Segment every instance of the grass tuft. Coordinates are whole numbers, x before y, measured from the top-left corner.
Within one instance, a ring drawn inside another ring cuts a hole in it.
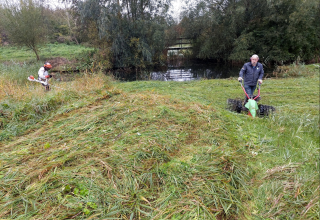
[[[319,78],[306,78],[270,79],[265,81],[261,91],[263,104],[274,105],[278,111],[267,118],[252,118],[225,110],[227,98],[242,98],[241,89],[234,80],[206,80],[190,82],[135,82],[125,83],[113,82],[105,75],[78,76],[71,82],[55,82],[51,91],[46,93],[40,85],[21,84],[14,86],[14,80],[0,84],[6,86],[11,84],[13,92],[9,95],[2,93],[0,104],[1,131],[0,158],[0,218],[21,219],[227,219],[319,219],[318,173],[319,131],[318,99],[313,99],[319,90]]]

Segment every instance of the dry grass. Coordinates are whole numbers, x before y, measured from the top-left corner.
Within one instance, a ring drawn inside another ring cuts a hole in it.
[[[286,66],[278,66],[271,75],[277,78],[280,77],[280,78],[297,77],[319,77],[320,68],[318,64],[305,65],[301,63],[298,64],[294,63],[292,65]]]
[[[1,102],[0,109],[1,118],[0,119],[0,128],[5,128],[0,134],[0,140],[4,140],[24,133],[28,129],[42,120],[54,114],[54,110],[58,109],[62,106],[66,107],[65,111],[70,111],[81,107],[98,99],[104,98],[112,95],[118,93],[111,85],[109,77],[97,74],[98,75],[87,75],[76,77],[73,81],[67,82],[53,82],[51,85],[51,91],[46,92],[44,87],[41,84],[27,81],[27,84],[19,84],[10,79],[5,81],[1,77],[0,85],[2,86],[0,102]]]
[[[319,119],[318,112],[319,100],[312,97],[318,90],[317,78],[266,80],[263,89],[263,101],[276,106],[278,113],[268,118],[252,118],[226,111],[224,107],[226,99],[242,93],[232,80],[210,80],[180,83],[174,82],[136,82],[111,85],[109,79],[99,75],[74,79],[71,83],[61,82],[49,92],[22,99],[5,95],[0,102],[1,123],[0,139],[0,218],[23,219],[166,219],[318,219],[319,207],[318,156],[319,148],[318,123]],[[28,86],[23,85],[20,89],[28,94]]]
[[[43,97],[47,95],[45,89],[40,83],[32,82],[27,81],[25,84],[19,84],[18,82],[4,77],[0,77],[0,101],[10,98],[19,101],[30,99],[30,97]],[[88,92],[93,90],[97,90],[101,89],[105,86],[107,81],[105,77],[101,75],[97,76],[98,75],[85,75],[82,77],[76,77],[75,80],[68,82],[60,82],[62,83],[55,82],[49,83],[52,84],[50,94],[54,95],[64,91],[71,91],[83,93]]]
[[[33,131],[1,147],[3,164],[1,170],[6,180],[0,187],[4,190],[2,195],[10,195],[2,199],[3,217],[17,217],[49,219],[54,218],[84,218],[89,215],[99,217],[128,219],[132,216],[136,219],[171,219],[178,215],[187,218],[199,217],[203,219],[232,218],[242,210],[240,201],[249,198],[245,195],[247,174],[240,163],[242,155],[230,154],[233,145],[222,138],[221,121],[212,119],[216,117],[213,108],[197,103],[189,105],[156,93],[140,94],[123,93],[106,99],[99,99],[78,109],[58,114],[45,122],[40,130]],[[227,153],[218,151],[220,144]],[[216,144],[210,145],[208,140],[216,140]],[[11,173],[13,166],[15,171]]]
[[[296,170],[299,166],[299,164],[297,163],[289,163],[288,165],[278,166],[272,168],[267,170],[266,173],[266,177],[265,175],[264,179],[272,178],[273,179],[280,178],[284,177],[285,173],[289,173],[290,174],[294,172],[296,172]]]

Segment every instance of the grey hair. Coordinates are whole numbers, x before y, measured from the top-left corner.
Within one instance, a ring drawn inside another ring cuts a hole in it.
[[[259,60],[259,56],[255,54],[254,55],[253,54],[251,58],[258,58]]]

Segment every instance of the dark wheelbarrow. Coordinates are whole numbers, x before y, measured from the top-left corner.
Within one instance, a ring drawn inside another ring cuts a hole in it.
[[[257,102],[261,100],[260,95],[260,89],[261,85],[259,82],[258,92],[257,96],[249,97],[245,90],[243,86],[242,81],[240,81],[241,87],[246,95],[246,99],[245,100],[239,99],[228,99],[227,102],[227,109],[238,113],[244,112],[248,112],[248,116],[249,115],[253,117],[259,116],[260,117],[268,116],[269,115],[276,110],[273,106],[259,104],[258,106]]]

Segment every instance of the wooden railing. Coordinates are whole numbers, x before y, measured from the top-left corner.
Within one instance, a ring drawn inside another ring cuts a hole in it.
[[[175,44],[172,45],[167,48],[169,50],[175,50],[186,49],[190,49],[192,48],[191,43],[191,39],[180,37],[181,38],[177,38]],[[182,46],[184,45],[190,45],[188,46]]]

